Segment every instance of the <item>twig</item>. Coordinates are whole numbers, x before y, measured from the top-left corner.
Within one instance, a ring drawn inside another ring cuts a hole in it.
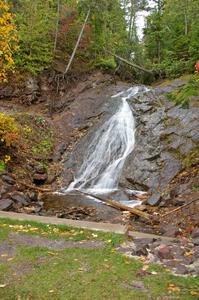
[[[195,198],[197,199],[194,199],[188,203],[185,204],[169,212],[168,212],[161,216],[161,218],[165,218],[164,217],[176,212],[188,206],[197,201],[199,201],[199,198]]]
[[[110,199],[105,199],[98,196],[83,192],[79,190],[75,190],[78,192],[87,196],[89,196],[97,199],[103,202],[108,205],[120,210],[128,211],[133,214],[136,215],[137,215],[147,220],[151,220],[151,216],[148,215],[148,214],[141,211],[135,208],[132,208],[115,201],[114,201]]]

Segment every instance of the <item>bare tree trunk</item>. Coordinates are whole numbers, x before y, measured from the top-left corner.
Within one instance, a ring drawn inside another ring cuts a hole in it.
[[[82,37],[87,23],[88,19],[90,15],[91,10],[91,6],[90,6],[88,11],[83,25],[81,30],[76,44],[70,59],[63,74],[63,79],[64,77],[67,73],[70,68],[71,65],[77,50]]]
[[[58,36],[59,26],[60,11],[60,0],[57,0],[57,15],[56,30],[55,34],[54,47],[54,52],[56,51],[57,43]]]

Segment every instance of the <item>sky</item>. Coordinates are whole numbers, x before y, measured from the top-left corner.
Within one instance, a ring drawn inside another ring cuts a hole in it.
[[[143,30],[145,26],[146,17],[150,14],[149,12],[145,11],[139,11],[137,15],[136,21],[137,31],[138,36],[139,40],[142,40],[143,36]]]
[[[139,40],[142,40],[143,36],[143,30],[145,26],[146,18],[150,13],[151,12],[143,11],[139,11],[137,15],[136,26],[137,24],[137,32]],[[154,2],[152,1],[154,0],[150,0],[148,1],[150,8],[151,6],[151,8],[155,6]]]

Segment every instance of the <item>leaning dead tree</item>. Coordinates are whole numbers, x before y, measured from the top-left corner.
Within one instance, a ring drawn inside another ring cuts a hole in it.
[[[89,8],[84,22],[78,37],[78,39],[76,43],[75,47],[69,61],[63,74],[63,79],[69,70],[74,58],[79,45],[83,35],[84,31],[90,15],[91,11],[91,4]]]
[[[105,51],[106,52],[111,55],[118,59],[120,61],[124,63],[129,65],[130,66],[134,68],[136,68],[144,72],[146,72],[151,74],[154,72],[151,70],[149,70],[143,67],[129,61],[121,57],[106,49],[104,49]]]

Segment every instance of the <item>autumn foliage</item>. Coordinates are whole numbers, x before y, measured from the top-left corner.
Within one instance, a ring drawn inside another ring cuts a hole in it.
[[[0,113],[0,143],[1,145],[5,145],[7,147],[17,146],[18,145],[20,132],[19,127],[17,124],[17,123],[13,117],[8,116],[3,113]]]
[[[11,14],[9,5],[3,0],[0,0],[0,82],[6,82],[8,73],[14,71],[14,65],[13,54],[14,52],[17,48],[17,37],[16,28],[13,22],[13,14]]]

